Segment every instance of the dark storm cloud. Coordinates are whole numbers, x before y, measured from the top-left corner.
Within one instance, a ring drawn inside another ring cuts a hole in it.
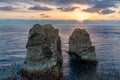
[[[11,6],[3,6],[5,7],[0,7],[0,10],[9,11],[11,11],[16,9],[18,9]]]
[[[116,12],[114,11],[116,10],[105,9],[100,12],[103,14],[108,14]]]
[[[48,7],[42,6],[38,5],[40,6],[36,5],[34,6],[29,8],[29,10],[38,10],[47,11],[52,10],[52,9]]]

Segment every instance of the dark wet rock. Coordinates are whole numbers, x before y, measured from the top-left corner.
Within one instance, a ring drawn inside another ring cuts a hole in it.
[[[95,46],[92,46],[92,45],[89,35],[86,31],[85,29],[81,29],[77,28],[79,29],[75,29],[72,34],[69,38],[69,54],[72,56],[74,56],[74,58],[84,63],[90,63],[97,64],[96,55],[95,50]]]
[[[31,30],[30,28],[29,35],[26,47],[27,49],[27,54],[24,67],[23,68],[22,72],[24,77],[25,77],[29,80],[59,80],[61,75],[62,75],[62,71],[61,73],[62,67],[62,62],[61,45],[61,41],[59,36],[59,32],[57,28],[56,30],[52,25],[48,24],[46,25],[42,25],[36,24],[36,26],[35,24]]]

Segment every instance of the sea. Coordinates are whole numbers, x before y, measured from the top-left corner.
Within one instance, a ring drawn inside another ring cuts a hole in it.
[[[120,80],[120,24],[114,24],[107,22],[106,24],[98,23],[94,24],[90,23],[82,23],[74,21],[48,21],[30,20],[0,20],[0,80],[10,80],[12,76],[13,77],[16,76],[17,78],[17,80],[21,80],[21,74],[20,70],[21,70],[24,64],[25,59],[27,51],[26,46],[25,48],[28,38],[28,36],[30,28],[32,28],[34,24],[52,24],[55,28],[59,29],[59,34],[61,38],[62,42],[62,46],[63,66],[63,78],[65,78],[68,80]],[[99,64],[95,66],[93,65],[83,64],[71,58],[66,52],[67,50],[68,52],[68,41],[69,37],[72,33],[75,28],[87,29],[85,30],[90,34],[91,42],[92,40],[92,45],[95,46],[96,50],[96,54],[98,63]]]

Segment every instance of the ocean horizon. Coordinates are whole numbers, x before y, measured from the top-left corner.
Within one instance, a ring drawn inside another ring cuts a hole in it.
[[[25,48],[27,41],[30,28],[32,28],[34,24],[53,24],[54,27],[58,29],[59,29],[60,36],[62,41],[62,46],[63,66],[63,75],[68,77],[68,80],[82,80],[82,78],[86,76],[89,76],[94,79],[91,80],[97,80],[97,76],[98,77],[102,75],[106,80],[111,80],[120,79],[120,48],[119,50],[120,43],[119,45],[120,37],[120,23],[118,24],[111,25],[107,23],[101,24],[103,22],[99,22],[99,24],[93,24],[92,26],[92,22],[87,24],[82,24],[75,21],[49,21],[23,20],[0,20],[0,80],[7,80],[9,76],[10,78],[14,72],[15,73],[19,74],[17,76],[18,80],[22,79],[19,73],[19,72],[23,66],[25,60],[26,54],[27,49]],[[95,67],[86,65],[79,64],[79,62],[72,60],[74,61],[71,61],[69,55],[64,51],[68,51],[68,39],[72,32],[75,28],[79,28],[86,29],[90,36],[92,43],[95,47],[96,48],[97,60],[99,64]]]
[[[76,24],[83,25],[81,24],[86,25],[99,25],[114,26],[120,26],[120,20],[83,20],[82,22],[77,20],[29,20],[25,19],[27,20],[23,19],[0,19],[0,23],[1,27],[3,24],[3,26],[7,25],[5,26],[10,25],[14,25],[12,26],[16,25],[21,26],[23,25],[26,26],[30,25],[28,26],[33,26],[35,24]]]

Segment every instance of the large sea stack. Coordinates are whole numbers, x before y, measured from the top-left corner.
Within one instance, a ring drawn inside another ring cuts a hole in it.
[[[62,62],[61,45],[61,41],[59,36],[59,32],[57,28],[56,30],[52,25],[48,24],[44,25],[35,24],[31,30],[30,28],[29,35],[26,47],[27,49],[27,54],[24,67],[23,68],[22,72],[24,77],[25,77],[29,80],[60,80],[60,78],[62,74],[61,69],[62,71]]]
[[[76,59],[84,63],[88,63],[97,64],[96,58],[95,47],[96,46],[92,46],[92,45],[89,35],[86,31],[87,30],[83,29],[78,28],[74,30],[72,34],[69,38],[69,54],[75,58]]]

